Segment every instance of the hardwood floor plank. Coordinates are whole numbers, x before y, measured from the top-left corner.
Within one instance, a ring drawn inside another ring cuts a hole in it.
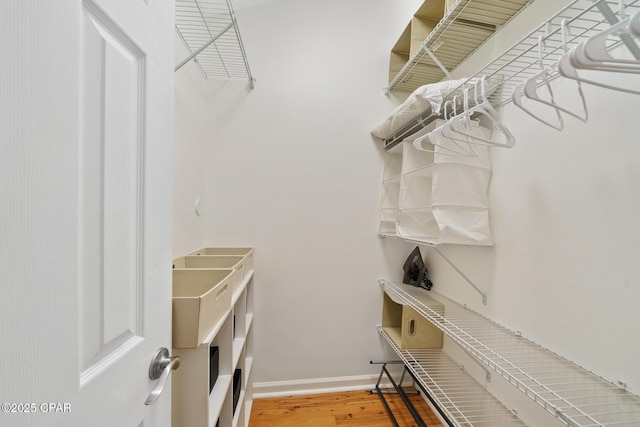
[[[355,392],[333,393],[298,396],[292,396],[270,399],[255,399],[253,403],[249,427],[388,427],[392,424],[378,396],[366,391],[353,391]],[[386,398],[401,427],[415,427],[415,423],[399,396],[387,393]],[[433,413],[420,395],[410,395],[411,400],[427,425],[431,427],[442,427]]]

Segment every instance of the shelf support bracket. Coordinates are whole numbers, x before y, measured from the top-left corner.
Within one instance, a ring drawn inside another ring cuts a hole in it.
[[[470,284],[477,293],[481,295],[483,305],[487,305],[487,297],[485,293],[476,285],[458,268],[436,247],[438,246],[432,246],[435,251],[451,266],[454,270]]]
[[[424,45],[423,49],[431,58],[434,62],[444,73],[448,78],[448,79],[452,80],[454,79],[450,72],[449,71],[440,61],[430,49],[425,46]]]
[[[193,59],[205,49],[213,43],[220,37],[224,34],[231,28],[235,25],[233,21],[227,25],[227,26],[211,39],[205,43],[198,49],[181,62],[175,67],[174,72],[177,71]]]

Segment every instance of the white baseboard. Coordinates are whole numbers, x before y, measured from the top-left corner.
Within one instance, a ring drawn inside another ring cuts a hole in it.
[[[255,383],[253,385],[253,396],[255,399],[314,394],[339,392],[363,390],[370,390],[374,388],[379,376],[377,373],[371,375],[367,375],[327,378],[283,381]],[[390,383],[383,381],[380,386],[384,388],[392,387]]]

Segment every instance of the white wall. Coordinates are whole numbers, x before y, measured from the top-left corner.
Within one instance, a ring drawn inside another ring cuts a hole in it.
[[[400,278],[400,265],[413,245],[376,237],[382,154],[367,132],[407,95],[384,96],[381,91],[386,82],[388,52],[421,1],[408,2],[352,0],[346,1],[285,0],[237,12],[251,67],[258,81],[253,91],[244,84],[183,81],[177,72],[176,100],[184,111],[177,114],[176,256],[200,245],[253,245],[256,249],[255,382],[265,382],[348,376],[371,373],[367,360],[382,356],[384,347],[373,328],[380,320],[381,298],[375,280],[380,277]],[[635,364],[640,348],[639,286],[634,274],[635,244],[639,237],[637,212],[640,207],[638,146],[632,132],[639,97],[590,87],[586,89],[591,117],[587,125],[568,118],[563,133],[548,129],[509,104],[502,111],[505,121],[517,138],[516,148],[492,150],[493,172],[491,196],[495,248],[444,246],[440,249],[488,294],[488,306],[483,306],[478,295],[437,255],[425,249],[435,288],[553,350],[613,380],[625,380],[633,391],[640,392],[640,375]],[[514,24],[521,34],[503,33],[457,73],[465,75],[507,46],[559,5],[551,0],[538,0]],[[206,226],[191,213],[194,196],[205,194]],[[556,81],[557,90],[570,97],[573,83]],[[184,125],[192,120],[196,125],[191,131]]]
[[[267,382],[350,376],[373,373],[368,360],[382,357],[383,347],[374,328],[381,316],[381,297],[376,279],[400,268],[403,253],[386,256],[376,235],[382,155],[368,131],[407,95],[385,98],[382,89],[386,85],[388,53],[420,2],[350,0],[342,1],[284,0],[258,7],[240,10],[237,15],[252,70],[257,80],[255,90],[238,83],[222,83],[207,99],[209,132],[207,146],[207,245],[250,245],[255,247],[255,382]]]
[[[205,246],[205,222],[204,215],[198,216],[195,211],[195,199],[201,197],[203,213],[206,214],[205,191],[206,185],[205,174],[207,165],[203,160],[209,140],[208,112],[205,102],[205,97],[210,88],[192,61],[175,73],[174,108],[174,179],[173,198],[174,202],[173,219],[173,257],[176,258]],[[175,64],[187,57],[188,53],[182,42],[176,35],[175,45],[176,47]]]

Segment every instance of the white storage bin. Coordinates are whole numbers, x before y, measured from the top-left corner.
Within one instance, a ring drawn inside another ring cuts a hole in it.
[[[173,322],[172,335],[174,348],[197,348],[231,307],[231,288],[229,284],[229,279],[235,271],[231,269],[173,269],[173,313],[172,318]]]
[[[243,256],[235,256],[203,255],[199,256],[193,255],[189,255],[184,257],[178,258],[173,261],[173,268],[176,269],[225,269],[232,269],[236,271],[228,278],[233,296],[240,286],[245,276],[245,262]]]
[[[244,260],[244,271],[245,277],[253,268],[253,259],[254,249],[246,247],[206,247],[187,255],[196,255],[200,256],[205,255],[230,256],[243,256]]]

